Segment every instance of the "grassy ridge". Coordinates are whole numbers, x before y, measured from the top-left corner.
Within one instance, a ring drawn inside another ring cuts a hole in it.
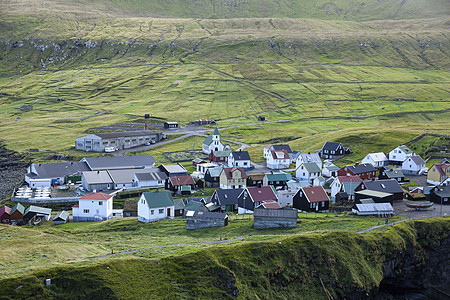
[[[349,232],[337,231],[313,233],[263,242],[252,242],[220,247],[207,248],[203,250],[185,255],[154,260],[144,259],[113,259],[93,265],[81,267],[73,267],[63,266],[35,272],[26,276],[1,281],[0,297],[25,298],[33,297],[62,298],[66,299],[104,297],[121,299],[130,297],[151,299],[198,298],[207,299],[230,298],[234,296],[241,298],[288,299],[298,298],[307,299],[327,299],[327,292],[336,298],[347,297],[351,294],[359,297],[376,292],[385,271],[385,263],[406,254],[417,270],[425,268],[429,258],[426,254],[448,238],[449,221],[442,218],[407,222],[392,227],[383,232],[361,235]],[[44,287],[43,278],[52,278],[51,288]],[[20,289],[15,288],[22,285]]]
[[[59,1],[53,0],[39,1],[35,0],[23,1],[3,2],[0,8],[11,14],[36,13],[64,12],[63,16],[68,13],[86,17],[94,15],[121,16],[139,16],[214,19],[233,18],[260,18],[264,17],[281,18],[309,18],[320,19],[363,20],[427,18],[438,16],[448,16],[449,10],[447,0],[428,0],[388,1],[368,0],[362,1],[336,0],[331,2],[326,0],[285,0],[281,1],[267,0],[248,0],[226,1],[215,0],[207,1],[191,0],[187,1],[179,0],[170,1],[158,0],[132,0],[128,1],[118,0],[97,0],[91,1],[83,0],[75,2],[67,0]]]

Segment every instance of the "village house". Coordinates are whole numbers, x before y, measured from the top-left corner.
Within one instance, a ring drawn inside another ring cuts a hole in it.
[[[197,158],[197,157],[192,160],[193,167],[197,167],[198,164],[206,163],[207,161],[203,159],[199,158]]]
[[[108,171],[89,171],[85,172],[82,172],[82,174],[81,179],[83,188],[87,191],[92,191],[96,190],[97,191],[112,190],[114,187],[114,183],[110,176]]]
[[[290,160],[291,162],[288,152],[285,150],[272,150],[266,158],[266,162],[267,168],[272,169],[286,169],[290,167]]]
[[[266,174],[265,175],[263,179],[263,184],[264,186],[269,185],[273,186],[276,189],[286,189],[287,187],[287,181],[288,183],[292,179],[292,175],[287,173],[275,173],[271,172]]]
[[[268,209],[272,210],[276,209],[280,209],[282,208],[278,202],[274,201],[264,201],[256,207],[255,206],[255,210],[258,209]]]
[[[22,223],[23,219],[24,211],[25,213],[25,208],[21,203],[17,203],[12,209],[10,214],[10,218],[11,224],[18,224]]]
[[[438,163],[440,164],[435,164],[430,168],[429,168],[427,176],[427,182],[434,185],[438,185],[439,184],[448,178],[450,178],[450,163]]]
[[[254,209],[264,202],[277,201],[277,197],[273,189],[269,186],[264,186],[260,187],[248,187],[242,191],[238,198],[238,214],[254,213],[253,212]]]
[[[238,199],[239,195],[243,192],[244,189],[240,188],[238,189],[219,189],[215,190],[212,196],[211,197],[211,202],[215,204],[216,205],[220,206],[220,211],[223,212],[237,212],[238,208]]]
[[[186,214],[186,229],[189,230],[214,227],[223,227],[228,225],[228,215],[225,213],[211,212],[207,212],[191,211]]]
[[[79,162],[85,162],[88,166],[90,171],[105,170],[130,169],[136,169],[153,168],[155,164],[155,159],[150,155],[134,155],[130,156],[110,156],[85,157]]]
[[[412,150],[410,150],[407,146],[403,145],[400,145],[394,149],[389,152],[389,162],[392,164],[400,165],[410,156],[414,154]]]
[[[226,165],[227,163],[228,157],[232,151],[230,150],[225,150],[221,151],[211,151],[211,153],[209,155],[209,161],[213,163],[223,164]]]
[[[216,167],[207,169],[204,178],[206,187],[219,187],[220,175],[224,167],[222,166],[218,166]]]
[[[186,203],[184,208],[186,216],[189,211],[200,212],[207,212],[208,210],[203,200],[190,199],[186,199],[187,203]]]
[[[208,169],[218,167],[218,165],[214,163],[201,163],[203,164],[198,164],[196,168],[197,171],[195,172],[198,178],[199,178],[203,179]]]
[[[418,155],[410,155],[402,164],[402,170],[404,174],[418,175],[421,170],[425,169],[425,161]]]
[[[393,194],[393,200],[403,200],[404,192],[403,188],[400,185],[396,180],[391,179],[387,179],[387,180],[366,181],[364,183],[367,189],[370,190],[382,192],[389,193]]]
[[[302,164],[305,163],[316,163],[319,168],[322,169],[323,164],[321,159],[318,153],[313,153],[310,152],[306,153],[300,153],[297,158],[296,161],[296,168]]]
[[[244,168],[240,167],[234,167],[230,168],[225,168],[221,171],[220,176],[220,188],[223,189],[236,189],[245,188],[246,186],[246,174]]]
[[[322,186],[312,186],[308,187],[304,187],[297,191],[293,198],[293,207],[300,211],[307,212],[327,212],[329,208],[330,199],[329,198]]]
[[[352,176],[356,175],[360,177],[362,180],[366,180],[374,178],[376,178],[377,174],[376,173],[376,169],[370,164],[366,163],[362,164],[357,163],[354,165],[345,166],[338,171],[338,176]]]
[[[164,122],[163,127],[164,125],[164,129],[175,129],[179,128],[179,126],[178,122],[170,121],[172,122]]]
[[[185,211],[185,207],[186,207],[184,202],[183,199],[179,199],[173,199],[174,203],[174,216],[176,217],[180,217],[184,216],[186,212]]]
[[[314,162],[310,162],[308,163],[303,163],[298,166],[296,170],[296,178],[297,178],[302,181],[307,181],[312,184],[313,180],[318,177],[321,176],[321,170],[318,165]]]
[[[441,204],[446,205],[450,204],[450,184],[445,182],[441,184],[432,188],[428,196],[429,201],[433,202],[437,204]]]
[[[168,178],[168,176],[163,172],[161,172],[159,168],[153,168],[155,169],[151,169],[147,172],[143,173],[135,173],[133,178],[134,182],[134,187],[139,189],[144,188],[163,188],[165,187],[165,183]]]
[[[288,154],[289,160],[289,164],[292,162],[293,158],[293,152],[288,144],[278,144],[276,145],[271,145],[264,147],[263,151],[263,155],[265,159],[268,159],[269,156],[271,156],[271,152],[274,151],[284,151]]]
[[[325,160],[323,163],[322,175],[326,177],[335,177],[337,176],[337,172],[340,168],[334,164],[331,160]]]
[[[72,213],[74,222],[85,221],[102,221],[107,220],[112,218],[113,214],[113,196],[111,195],[99,192],[94,193],[90,193],[80,198],[79,197],[78,205],[73,206]]]
[[[409,180],[405,178],[405,176],[401,170],[398,170],[392,169],[388,167],[381,167],[379,170],[379,174],[378,178],[381,179],[393,179],[400,183],[409,182]]]
[[[321,158],[328,159],[337,159],[349,153],[351,151],[347,148],[344,148],[341,143],[333,142],[325,142],[324,146],[322,148],[319,152]]]
[[[268,209],[256,208],[254,211],[254,228],[258,229],[273,228],[293,228],[297,227],[297,210],[285,208],[286,209]]]
[[[228,157],[228,167],[241,167],[245,169],[246,170],[250,170],[251,168],[251,160],[248,151],[232,151]]]
[[[247,186],[262,186],[263,184],[263,180],[265,176],[265,174],[251,174],[247,176]]]
[[[161,191],[157,190],[152,192],[143,192],[138,202],[138,221],[146,223],[148,222],[155,221],[168,218],[173,218],[175,215],[175,204],[170,192],[165,190]]]
[[[221,143],[220,139],[220,135],[217,127],[216,127],[211,135],[210,135],[203,141],[202,148],[203,153],[207,154],[208,155],[213,151],[223,151],[225,146]]]
[[[12,209],[9,207],[5,205],[1,207],[0,208],[0,223],[7,224],[11,223],[10,222],[11,212]]]
[[[388,159],[385,154],[381,152],[375,153],[372,152],[365,156],[362,160],[362,164],[370,164],[374,167],[377,168],[382,167],[387,165],[388,161]]]
[[[277,190],[276,194],[278,199],[278,202],[281,207],[292,207],[293,205],[293,198],[295,194],[296,194],[298,190],[292,190],[288,189],[286,190]]]
[[[331,199],[336,202],[336,195],[341,192],[345,192],[350,201],[355,192],[361,190],[365,188],[365,186],[363,182],[359,176],[337,176],[331,185]]]
[[[81,137],[75,139],[75,149],[84,151],[105,152],[105,150],[111,149],[112,151],[107,152],[112,152],[116,150],[130,149],[131,148],[147,144],[154,143],[161,141],[164,137],[163,132],[154,132],[147,130],[132,130],[134,131],[112,132],[91,134]]]
[[[194,191],[195,187],[195,182],[190,174],[185,176],[174,176],[169,178],[167,182],[168,182],[167,190],[168,189],[172,191],[181,195],[190,195],[193,189]]]

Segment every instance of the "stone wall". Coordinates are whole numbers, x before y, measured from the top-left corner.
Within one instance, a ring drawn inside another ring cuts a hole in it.
[[[267,228],[284,227],[297,227],[297,210],[293,209],[254,209],[254,228],[261,229]]]

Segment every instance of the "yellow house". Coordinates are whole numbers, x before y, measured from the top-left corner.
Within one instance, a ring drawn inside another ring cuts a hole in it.
[[[220,174],[219,180],[220,182],[220,188],[223,189],[231,189],[246,188],[246,175],[245,171],[243,167],[232,167],[228,168],[224,168]]]
[[[430,183],[439,183],[450,177],[450,163],[443,163],[441,164],[434,164],[428,171],[427,177],[427,181]]]

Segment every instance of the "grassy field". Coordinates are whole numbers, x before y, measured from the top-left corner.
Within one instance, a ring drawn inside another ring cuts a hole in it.
[[[374,217],[360,217],[348,215],[328,213],[330,214],[299,214],[298,228],[286,229],[273,229],[259,230],[253,229],[253,216],[231,216],[229,226],[222,228],[214,228],[191,231],[186,230],[185,219],[164,220],[147,224],[139,223],[136,218],[126,218],[122,220],[113,220],[102,222],[71,223],[55,226],[48,224],[38,227],[23,227],[0,225],[0,242],[3,246],[0,255],[0,277],[8,277],[27,272],[31,269],[36,269],[61,264],[83,263],[88,258],[115,252],[120,252],[154,246],[211,241],[244,237],[246,241],[256,241],[271,240],[290,235],[309,232],[331,230],[338,230],[359,231],[379,224],[384,220]],[[190,245],[189,246],[161,248],[136,253],[130,256],[153,258],[158,258],[195,251],[208,246]],[[399,220],[396,216],[392,221]]]
[[[347,298],[349,294],[365,296],[375,294],[386,270],[386,263],[400,257],[411,260],[404,266],[409,273],[434,272],[440,267],[428,263],[445,263],[445,257],[430,261],[428,254],[447,241],[449,221],[443,217],[425,220],[409,221],[385,229],[362,235],[347,231],[320,231],[288,235],[278,235],[274,238],[254,239],[240,243],[206,247],[169,249],[161,248],[171,254],[169,258],[159,251],[145,251],[141,253],[143,257],[124,257],[50,266],[31,270],[26,274],[0,279],[0,297],[23,298],[63,298],[67,299],[108,297],[121,299],[130,297],[130,290],[134,298],[171,299],[177,298],[188,299],[215,299],[236,297],[266,299],[329,299],[330,294],[335,298]],[[94,237],[100,232],[87,222],[83,231],[90,229]],[[403,267],[392,264],[397,276],[402,277]],[[76,236],[76,229],[67,224],[64,229]],[[44,287],[44,278],[52,279],[51,287]],[[104,230],[118,224],[110,223]],[[122,226],[129,226],[122,221]]]

